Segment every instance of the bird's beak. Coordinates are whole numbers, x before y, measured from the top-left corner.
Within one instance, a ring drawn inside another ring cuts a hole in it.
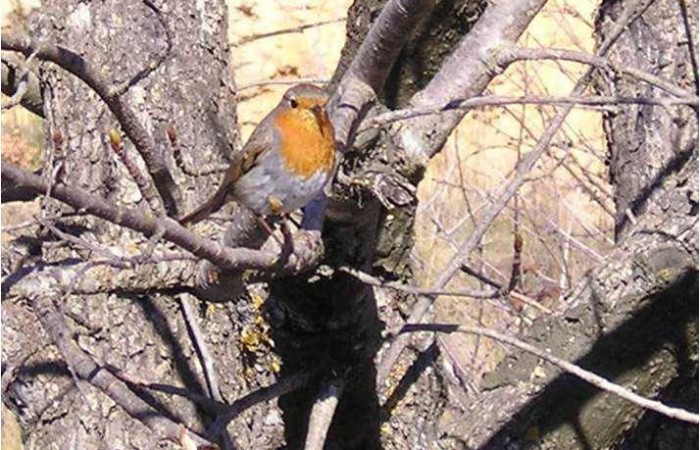
[[[320,104],[314,104],[311,109],[315,116],[319,119],[321,118],[324,110],[324,105]]]
[[[322,133],[323,133],[324,126],[323,128],[324,120],[324,108],[322,104],[316,104],[311,107],[311,111],[312,111],[316,119],[318,125]]]

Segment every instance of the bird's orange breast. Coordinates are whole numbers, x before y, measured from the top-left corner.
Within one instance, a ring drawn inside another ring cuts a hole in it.
[[[332,170],[334,161],[334,138],[332,125],[325,112],[319,117],[309,110],[290,109],[281,112],[274,120],[280,135],[281,154],[284,160],[287,170],[304,178],[308,178],[320,169],[328,171]]]

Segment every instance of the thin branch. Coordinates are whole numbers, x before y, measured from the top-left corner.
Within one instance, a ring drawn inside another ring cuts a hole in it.
[[[681,12],[687,43],[691,65],[694,77],[694,89],[697,94],[700,81],[699,77],[695,43],[693,39],[694,34],[691,27],[688,15],[687,4],[686,6],[685,0],[678,0],[678,2]]]
[[[311,411],[304,450],[323,450],[327,434],[331,424],[338,403],[343,390],[343,384],[337,380],[323,383]]]
[[[457,291],[425,289],[392,281],[385,281],[354,268],[346,266],[338,267],[339,271],[349,274],[366,284],[371,286],[396,290],[414,295],[446,295],[458,297],[469,297],[477,299],[492,299],[501,296],[497,290],[463,290]]]
[[[505,48],[494,57],[498,66],[505,67],[513,62],[533,60],[562,60],[576,62],[607,70],[612,70],[617,73],[627,75],[650,84],[663,90],[672,95],[682,98],[691,98],[695,97],[692,92],[687,91],[676,84],[650,73],[631,66],[621,66],[613,63],[606,58],[599,56],[582,52],[562,49],[540,48]]]
[[[173,157],[178,167],[187,175],[197,177],[207,176],[224,172],[230,167],[226,164],[214,164],[210,166],[206,166],[195,169],[188,164],[184,160],[176,130],[173,125],[168,125],[166,132],[172,151]]]
[[[230,44],[231,47],[234,47],[243,45],[253,41],[265,38],[277,36],[285,34],[298,33],[308,29],[336,23],[345,22],[347,17],[339,17],[333,19],[325,20],[313,23],[305,24],[280,30],[270,32],[255,34],[243,37],[236,42]]]
[[[200,327],[186,295],[181,295],[179,298],[183,314],[186,324],[192,335],[195,347],[200,358],[204,374],[210,397],[218,402],[223,402],[219,387],[218,379],[214,365],[214,360],[209,350]]]
[[[127,154],[120,135],[116,129],[111,129],[108,136],[111,148],[121,161],[125,167],[153,212],[159,215],[163,214],[164,210],[154,186],[150,177],[145,176],[138,166]]]
[[[338,267],[339,271],[349,274],[368,285],[376,287],[392,289],[414,295],[466,297],[474,299],[491,300],[505,296],[512,296],[521,301],[529,305],[546,313],[551,313],[552,311],[529,297],[514,291],[504,292],[504,288],[493,281],[495,289],[487,290],[437,290],[420,288],[413,286],[391,281],[385,281],[359,270],[346,266]]]
[[[330,81],[328,78],[311,77],[301,78],[274,79],[254,81],[236,86],[236,91],[238,92],[256,87],[271,85],[295,85],[301,83],[307,83],[327,85]]]
[[[20,104],[29,111],[43,118],[43,98],[39,79],[35,72],[31,70],[27,70],[28,66],[16,55],[3,55],[2,60],[2,92],[7,95],[13,97],[17,94],[21,84],[22,78],[21,74],[26,70],[26,77],[25,90],[21,97]]]
[[[176,244],[200,258],[207,259],[221,268],[234,270],[257,269],[286,273],[299,271],[311,266],[320,256],[322,249],[320,239],[313,239],[307,234],[303,235],[304,241],[296,243],[294,254],[284,261],[280,261],[277,255],[269,252],[239,248],[229,248],[191,232],[169,217],[153,217],[136,208],[126,208],[110,203],[95,195],[59,183],[52,188],[51,197],[63,202],[81,212],[85,212],[149,236],[162,232],[165,240]],[[40,195],[47,191],[47,182],[38,176],[22,170],[9,163],[2,163],[2,178],[8,180],[15,185],[30,189]]]
[[[633,403],[643,408],[654,411],[671,418],[695,424],[700,424],[700,415],[678,408],[668,406],[660,402],[643,397],[624,387],[609,381],[604,378],[567,361],[559,358],[546,351],[513,337],[488,328],[461,325],[457,324],[406,324],[400,333],[428,331],[432,332],[473,334],[490,338],[517,348],[526,352],[533,354],[559,368],[603,390]]]
[[[225,403],[216,401],[209,397],[191,391],[185,388],[161,383],[155,383],[138,376],[120,370],[114,369],[113,372],[116,377],[128,384],[142,388],[177,396],[185,398],[206,410],[214,414],[228,411],[229,405]]]
[[[536,105],[569,105],[578,106],[631,104],[654,105],[665,107],[686,105],[688,106],[697,107],[700,99],[696,96],[679,98],[671,97],[633,97],[611,96],[532,96],[514,97],[494,95],[488,95],[466,99],[455,99],[443,103],[403,109],[377,115],[365,121],[357,132],[362,133],[385,125],[394,122],[424,116],[440,114],[456,110],[468,110],[478,107],[498,106],[531,104]]]

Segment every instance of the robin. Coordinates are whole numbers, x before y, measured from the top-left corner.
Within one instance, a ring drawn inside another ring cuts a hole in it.
[[[327,96],[322,89],[310,84],[298,84],[287,90],[280,102],[258,125],[241,151],[235,155],[220,186],[214,195],[201,206],[179,221],[183,225],[197,223],[217,211],[227,202],[236,201],[261,216],[286,214],[306,205],[322,190],[332,174],[335,156],[334,129],[325,110]]]

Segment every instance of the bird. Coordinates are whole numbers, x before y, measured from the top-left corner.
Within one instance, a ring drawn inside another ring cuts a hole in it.
[[[236,201],[261,216],[287,214],[306,205],[320,192],[331,177],[335,162],[335,142],[333,126],[325,109],[328,98],[324,90],[314,85],[305,83],[296,85],[287,90],[278,104],[257,126],[240,152],[235,154],[219,188],[204,204],[178,221],[183,225],[190,225],[199,222],[218,210],[229,201]]]

